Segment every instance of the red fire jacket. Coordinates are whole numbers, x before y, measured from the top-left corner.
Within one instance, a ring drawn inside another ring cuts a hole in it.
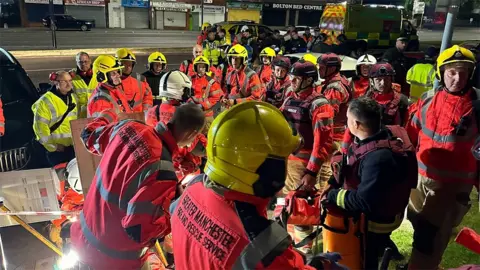
[[[87,125],[83,131],[81,136],[87,149],[92,153],[102,157],[89,191],[85,198],[84,206],[78,221],[71,226],[71,238],[73,246],[79,255],[81,261],[94,269],[138,269],[143,265],[147,248],[151,246],[157,238],[165,237],[170,231],[170,215],[168,211],[171,201],[175,198],[177,181],[171,157],[177,150],[177,145],[174,138],[168,128],[163,125],[158,125],[154,128],[138,122],[126,120],[110,124],[106,118],[100,117]],[[116,118],[113,113],[111,117]]]
[[[290,91],[291,84],[291,80],[288,76],[284,78],[286,79],[280,80],[275,77],[274,77],[266,87],[266,96],[265,101],[277,107],[278,109],[282,105],[284,101],[288,91]]]
[[[180,65],[179,70],[184,73],[189,77],[191,77],[196,74],[195,73],[193,66],[193,60],[184,60]]]
[[[344,76],[338,73],[328,78],[317,88],[317,92],[321,93],[329,100],[333,107],[335,112],[334,123],[333,127],[334,137],[334,141],[342,141],[347,121],[346,113],[348,109],[348,103],[353,97],[348,80]]]
[[[370,82],[369,78],[360,76],[361,77],[355,77],[352,81],[351,87],[352,89],[354,99],[362,96],[367,92],[370,87]]]
[[[235,99],[239,103],[252,100],[261,101],[263,100],[265,92],[264,86],[262,85],[258,76],[253,70],[248,67],[245,67],[240,70],[234,70],[227,75],[226,82],[226,87],[225,91],[229,96],[230,99]]]
[[[225,63],[222,63],[213,71],[215,75],[216,80],[218,81],[223,92],[226,93],[226,87],[227,83],[226,78],[228,74],[234,70],[235,69],[231,66]]]
[[[207,117],[212,116],[212,118],[214,113],[212,107],[217,103],[218,103],[223,93],[218,82],[213,78],[207,75],[200,77],[196,74],[192,78],[192,88],[194,92],[194,96],[192,97],[192,101],[196,103],[201,105]]]
[[[94,91],[88,102],[87,109],[88,117],[98,117],[105,111],[113,112],[116,115],[123,113],[131,113],[132,110],[128,102],[121,85],[114,87],[104,84],[100,83]],[[102,117],[110,117],[110,114],[103,114]],[[109,121],[113,122],[114,118],[108,118]]]
[[[264,87],[272,81],[273,77],[273,73],[272,66],[270,65],[260,65],[262,66],[258,67],[256,71],[260,79],[260,80]]]
[[[142,112],[147,110],[152,107],[153,103],[153,99],[152,92],[144,76],[137,73],[136,78],[132,77],[133,74],[122,79],[122,84],[124,89],[125,95],[128,101],[133,104],[132,108],[133,112]]]
[[[417,156],[419,169],[419,173],[424,176],[438,181],[472,183],[470,184],[477,184],[478,180],[477,175],[477,162],[470,152],[478,135],[478,130],[476,117],[472,105],[472,100],[480,97],[473,88],[469,90],[464,94],[460,95],[450,94],[447,90],[443,89],[436,92],[432,90],[425,93],[422,96],[416,103],[417,109],[412,118],[406,126],[408,133],[413,143],[417,145]]]
[[[190,183],[180,198],[172,216],[172,231],[175,266],[178,269],[216,270],[241,269],[316,269],[305,264],[301,255],[294,251],[291,244],[291,239],[286,231],[277,223],[267,219],[266,208],[269,200],[229,190],[220,186],[215,185],[204,175],[200,175]],[[201,179],[205,179],[205,185]]]
[[[2,137],[5,132],[5,120],[3,112],[3,105],[1,99],[0,100],[0,137],[1,135]]]
[[[292,92],[286,99],[283,105],[280,109],[283,113],[286,119],[295,126],[298,131],[302,136],[304,140],[303,148],[294,155],[290,155],[289,159],[294,159],[301,160],[309,164],[305,167],[314,174],[317,174],[323,162],[328,159],[331,152],[333,132],[333,124],[334,110],[327,99],[318,93],[315,93],[313,87],[299,94]]]

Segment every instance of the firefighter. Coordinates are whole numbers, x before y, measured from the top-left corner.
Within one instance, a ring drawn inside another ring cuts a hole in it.
[[[79,217],[79,221],[71,225],[71,237],[72,245],[82,263],[94,269],[140,269],[150,254],[147,249],[154,245],[157,239],[165,237],[170,231],[170,215],[168,211],[171,201],[178,196],[177,179],[172,163],[172,159],[179,147],[183,147],[190,144],[204,126],[204,113],[195,104],[186,104],[177,108],[173,117],[167,125],[160,123],[155,128],[133,120],[126,120],[112,123],[109,119],[117,120],[114,113],[107,111],[87,125],[82,132],[81,136],[86,148],[93,154],[102,156]],[[111,117],[103,117],[108,113]]]
[[[416,64],[408,70],[406,79],[408,84],[410,85],[410,98],[412,102],[416,102],[420,98],[423,93],[433,89],[433,85],[435,78],[435,69],[434,64],[439,52],[437,48],[433,47],[429,47],[426,51],[425,55],[425,59],[420,62]]]
[[[384,127],[381,123],[381,108],[375,100],[367,97],[361,97],[350,102],[347,113],[347,124],[357,143],[351,145],[341,170],[345,172],[343,179],[339,179],[341,173],[335,174],[336,178],[326,192],[326,208],[330,210],[333,205],[347,212],[341,212],[348,217],[348,213],[357,216],[361,213],[365,217],[368,229],[363,235],[352,228],[345,234],[336,235],[331,233],[324,234],[324,242],[328,247],[332,242],[341,241],[342,236],[349,235],[355,238],[362,237],[360,241],[348,242],[338,246],[351,245],[358,245],[357,250],[362,254],[354,254],[361,258],[364,253],[362,269],[378,269],[378,258],[383,255],[385,248],[390,246],[390,233],[400,226],[408,200],[411,188],[415,186],[417,170],[414,148],[404,128],[397,126]],[[347,267],[354,269],[353,265],[361,265],[360,260]],[[362,251],[362,243],[365,249]],[[342,250],[336,250],[341,254]]]
[[[161,97],[159,97],[159,85],[161,77],[166,73],[167,63],[166,57],[160,52],[155,52],[150,54],[148,58],[148,63],[147,68],[149,69],[142,74],[145,78],[152,92],[153,101],[153,105],[159,105],[161,102]]]
[[[272,62],[276,55],[275,51],[271,48],[269,47],[265,47],[260,53],[260,60],[262,61],[262,65],[259,66],[256,71],[260,79],[261,83],[265,86],[270,83],[273,77],[272,70]]]
[[[32,105],[32,109],[34,116],[33,129],[37,139],[45,148],[48,162],[53,167],[58,164],[71,161],[75,156],[71,131],[70,121],[77,119],[79,113],[78,104],[78,99],[73,92],[72,78],[68,72],[61,71],[50,74],[50,79],[53,83],[53,87]]]
[[[291,65],[290,59],[288,57],[278,56],[273,60],[274,74],[273,78],[270,82],[266,87],[266,96],[265,101],[279,108],[283,103],[285,98],[291,90],[291,81],[288,75]]]
[[[205,174],[196,177],[190,182],[172,210],[172,227],[175,267],[179,269],[303,269],[307,270],[324,269],[321,258],[315,258],[306,266],[301,255],[294,250],[288,233],[277,223],[267,219],[266,208],[269,200],[284,186],[287,158],[301,143],[301,137],[292,135],[292,129],[277,108],[267,103],[253,101],[240,104],[221,114],[215,119],[209,132],[207,150],[208,157]]]
[[[335,111],[334,125],[333,129],[334,135],[334,141],[338,142],[342,141],[345,130],[346,122],[346,114],[348,106],[348,103],[353,97],[348,80],[342,75],[340,73],[342,62],[338,55],[331,53],[323,54],[317,59],[317,65],[320,77],[324,80],[318,88],[316,89],[330,101]]]
[[[213,29],[208,32],[207,39],[203,41],[202,45],[203,47],[203,56],[205,56],[210,62],[212,66],[218,66],[220,58],[221,58],[220,42],[216,39],[216,33],[214,29]]]
[[[417,103],[417,109],[412,118],[407,125],[407,130],[412,141],[416,143],[419,174],[419,181],[417,189],[413,191],[410,199],[408,215],[414,228],[413,250],[409,265],[409,269],[437,269],[452,234],[452,229],[458,226],[470,207],[470,195],[473,185],[478,184],[478,164],[474,157],[468,154],[478,136],[479,117],[480,113],[477,104],[480,97],[479,91],[472,87],[472,76],[475,65],[475,58],[472,52],[465,48],[455,45],[441,52],[436,62],[436,75],[440,83],[440,88],[424,93]]]
[[[197,38],[197,45],[199,45],[201,46],[203,42],[207,39],[208,32],[210,32],[212,28],[212,25],[210,23],[206,22],[202,24],[201,31],[200,35]]]
[[[265,90],[262,85],[258,76],[253,70],[246,66],[248,54],[246,48],[238,44],[231,47],[227,55],[230,65],[235,69],[227,74],[226,81],[226,89],[223,91],[226,93],[227,97],[222,100],[226,107],[230,107],[238,103],[241,103],[247,101],[256,100],[261,101],[263,98]]]
[[[309,53],[305,54],[302,58],[304,60],[310,62],[316,66],[317,64],[317,58],[313,55]]]
[[[214,108],[219,101],[223,94],[219,84],[214,78],[208,75],[210,66],[210,63],[206,57],[200,56],[195,59],[193,65],[194,66],[195,74],[192,78],[192,85],[193,95],[191,99],[195,104],[200,104],[205,113],[206,123],[204,132],[205,136],[210,126],[213,121],[214,113]]]
[[[189,100],[191,96],[190,91],[192,87],[192,83],[188,77],[183,73],[177,70],[166,72],[166,74],[162,78],[159,91],[159,95],[162,99],[161,104],[155,106],[148,111],[146,118],[146,123],[154,128],[159,123],[168,124],[172,118],[177,108]],[[205,152],[206,138],[201,134],[199,134],[193,143],[187,147],[180,148],[177,154],[174,158],[174,165],[177,176],[180,181],[187,175],[196,171],[201,164],[201,158],[205,156]]]
[[[228,74],[234,70],[234,67],[231,66],[227,58],[227,61],[225,61],[219,65],[216,69],[214,73],[215,78],[220,85],[223,92],[225,93],[226,89],[227,81],[226,82],[227,76]]]
[[[128,49],[122,48],[117,51],[115,55],[116,59],[121,63],[123,67],[122,72],[122,85],[124,93],[132,108],[132,112],[142,112],[147,110],[152,107],[153,103],[152,92],[146,80],[146,78],[138,73],[135,73],[135,77],[132,76],[133,70],[136,63],[136,58],[134,54]]]
[[[288,192],[296,190],[301,183],[304,189],[311,189],[318,184],[317,177],[320,171],[321,176],[328,176],[321,171],[322,165],[329,166],[328,162],[332,147],[333,125],[334,110],[327,99],[319,93],[315,91],[314,83],[318,80],[318,75],[316,67],[312,63],[302,60],[300,60],[292,66],[291,73],[291,93],[286,99],[281,109],[288,122],[297,129],[304,141],[303,147],[293,155],[289,156],[288,161],[286,182],[282,192],[285,196]],[[295,239],[298,241],[303,239],[312,232],[312,227],[305,227],[295,226]],[[299,249],[306,253],[310,253],[312,244],[311,242]]]
[[[82,117],[86,117],[86,108],[88,101],[88,99],[97,86],[98,83],[94,76],[92,68],[92,62],[90,57],[88,53],[84,52],[78,52],[75,58],[77,67],[69,71],[72,77],[73,83],[73,87],[74,91],[78,98],[79,106],[79,111]]]
[[[1,98],[1,95],[0,98],[0,137],[2,137],[5,133],[5,119],[3,111],[3,106]]]
[[[121,70],[123,67],[113,56],[107,55],[100,55],[94,62],[93,67],[93,71],[99,84],[89,100],[87,108],[88,117],[96,117],[104,111],[109,110],[116,114],[125,113],[132,113],[132,109],[123,91],[121,77]]]
[[[198,57],[199,56],[203,56],[203,48],[202,46],[197,44],[193,48],[193,58],[190,60],[184,60],[180,65],[179,70],[184,73],[188,76],[190,77],[194,75],[193,63],[194,59]]]
[[[358,58],[356,65],[356,76],[352,78],[351,88],[353,93],[353,98],[357,98],[364,95],[368,91],[370,87],[370,83],[369,74],[371,66],[376,64],[378,62],[374,56],[366,54]]]

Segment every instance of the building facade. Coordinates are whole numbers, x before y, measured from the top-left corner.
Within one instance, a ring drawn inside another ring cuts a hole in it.
[[[262,8],[262,23],[269,26],[281,26],[296,25],[315,26],[319,24],[323,9],[324,5],[302,4],[295,1],[290,1],[296,3],[280,3],[277,1],[272,1],[270,2],[264,2]]]

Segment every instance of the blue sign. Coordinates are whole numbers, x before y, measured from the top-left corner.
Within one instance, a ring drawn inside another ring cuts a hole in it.
[[[147,0],[122,0],[122,6],[127,7],[133,7],[144,8],[148,8],[149,6],[149,1]]]

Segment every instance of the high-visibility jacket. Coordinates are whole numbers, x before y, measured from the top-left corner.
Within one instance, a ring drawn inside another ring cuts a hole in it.
[[[54,152],[56,149],[56,145],[70,146],[73,144],[70,123],[70,121],[78,119],[78,100],[75,94],[71,92],[65,97],[65,101],[52,91],[57,91],[53,89],[47,92],[31,106],[34,116],[33,128],[37,140],[50,152]],[[50,131],[50,127],[61,120],[62,116],[67,112],[69,105],[67,104],[75,104],[75,108],[68,113],[64,120],[58,128],[52,132]]]
[[[218,103],[223,93],[218,82],[211,77],[206,75],[201,77],[195,74],[192,78],[192,87],[194,94],[192,98],[193,102],[201,105],[207,117],[213,116],[214,113],[212,108]]]
[[[266,94],[265,101],[277,107],[278,108],[280,108],[284,101],[287,93],[289,91],[291,91],[291,82],[290,78],[287,76],[282,80],[278,79],[275,77],[271,80],[269,84],[266,85]]]
[[[3,106],[1,98],[0,99],[0,136],[3,136],[5,132],[5,120],[3,112]]]
[[[127,78],[122,78],[122,83],[125,95],[130,104],[133,103],[132,110],[134,112],[141,112],[146,111],[153,106],[153,101],[152,92],[149,85],[146,81],[145,77],[137,73],[136,74],[136,78],[132,77],[132,75],[125,77]]]
[[[348,109],[348,103],[353,97],[352,90],[350,89],[350,85],[348,81],[344,76],[339,73],[325,79],[317,89],[317,91],[325,96],[330,102],[334,109],[335,113],[333,130],[334,132],[334,141],[341,142],[345,131],[345,127],[347,124],[347,120],[346,113]]]
[[[159,125],[155,128],[133,120],[125,120],[109,124],[108,118],[100,117],[87,125],[82,132],[82,138],[86,147],[92,154],[103,155],[85,199],[84,205],[78,221],[71,226],[71,239],[74,250],[78,253],[81,262],[95,269],[140,269],[146,258],[146,250],[154,244],[156,239],[164,237],[170,233],[170,215],[168,211],[171,201],[175,198],[177,181],[172,161],[172,156],[177,150],[177,144],[170,130],[163,125]],[[111,117],[115,118],[115,114],[111,113]]]
[[[357,98],[363,96],[369,90],[370,86],[370,82],[369,78],[361,76],[357,77],[356,77],[351,80],[351,86],[353,94],[353,98]]]
[[[480,96],[479,91],[472,88],[463,94],[452,94],[443,89],[439,91],[431,90],[423,94],[419,101],[416,104],[416,109],[406,127],[409,135],[413,143],[416,144],[419,173],[424,176],[437,181],[470,183],[475,185],[478,181],[478,177],[477,173],[478,169],[477,162],[473,155],[469,154],[479,133],[479,129],[477,126],[477,119],[472,104],[472,100],[477,100]]]
[[[262,198],[233,191],[212,183],[205,175],[199,175],[188,186],[177,202],[171,220],[175,267],[179,269],[218,270],[243,269],[294,269],[311,270],[316,269],[305,264],[303,258],[292,247],[292,241],[285,229],[275,222],[267,219],[266,210],[269,198]]]
[[[420,63],[416,64],[408,70],[406,80],[409,85],[410,83],[410,98],[414,101],[418,100],[422,94],[428,91],[433,89],[433,85],[435,78],[435,69],[433,64],[427,63]]]
[[[185,74],[189,77],[192,77],[195,73],[193,66],[193,60],[184,60],[180,65],[179,70]]]
[[[72,82],[74,91],[78,98],[79,106],[83,106],[81,107],[87,106],[88,100],[91,95],[97,86],[98,84],[95,74],[92,75],[88,84],[85,81],[78,73],[77,68],[73,68],[75,69],[70,70],[70,74],[75,74],[72,78]]]
[[[272,81],[273,77],[273,73],[272,66],[270,65],[260,65],[262,66],[258,67],[256,71],[260,79],[260,80],[264,87]]]
[[[262,101],[265,93],[265,89],[263,85],[262,85],[258,76],[253,70],[248,67],[244,67],[239,70],[233,70],[227,74],[226,83],[226,91],[225,91],[228,95],[229,99],[235,99],[237,103],[239,103],[251,100]]]
[[[221,56],[221,50],[219,49],[220,43],[218,40],[211,41],[207,40],[203,40],[203,56],[205,57],[209,60],[211,65],[216,66],[219,64],[219,59]]]
[[[295,155],[290,155],[289,159],[305,161],[303,162],[307,163],[306,169],[310,171],[312,175],[316,175],[320,169],[323,162],[327,161],[331,152],[331,148],[333,143],[333,126],[334,110],[327,99],[320,94],[315,92],[313,88],[311,88],[298,94],[293,92],[286,98],[284,103],[280,109],[289,123],[296,128],[301,135],[304,141],[303,147]]]
[[[89,100],[87,107],[87,113],[88,117],[97,117],[103,114],[105,117],[109,117],[109,114],[104,114],[105,111],[109,111],[117,115],[121,113],[132,113],[132,107],[130,106],[124,93],[122,85],[114,87],[101,83],[94,91],[92,95]],[[113,121],[113,118],[108,120]]]

